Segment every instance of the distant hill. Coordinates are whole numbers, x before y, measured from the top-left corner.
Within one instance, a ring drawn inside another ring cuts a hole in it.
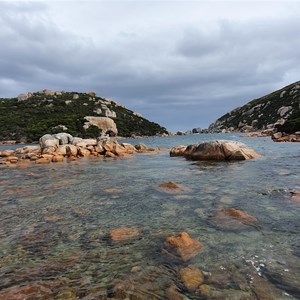
[[[241,107],[239,107],[224,115],[209,126],[209,131],[215,132],[226,131],[239,131],[244,132],[268,130],[277,130],[282,132],[291,133],[298,131],[300,131],[300,80],[272,93],[257,99],[253,100]]]
[[[43,90],[43,91],[25,94],[21,94],[15,98],[0,98],[0,140],[13,140],[29,142],[38,140],[44,134],[49,133],[68,132],[74,136],[87,137],[98,137],[104,129],[98,124],[102,123],[113,124],[111,132],[126,137],[135,135],[138,136],[150,136],[167,132],[165,128],[144,118],[138,113],[133,112],[122,105],[112,100],[96,96],[94,92],[83,93],[58,91]]]

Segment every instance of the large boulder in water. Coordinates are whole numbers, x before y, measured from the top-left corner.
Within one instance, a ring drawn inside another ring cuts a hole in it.
[[[200,142],[200,143],[187,146],[187,147],[183,153],[184,157],[194,160],[243,160],[257,158],[261,156],[245,144],[237,141],[217,140],[219,141]],[[172,149],[170,154],[172,156]]]

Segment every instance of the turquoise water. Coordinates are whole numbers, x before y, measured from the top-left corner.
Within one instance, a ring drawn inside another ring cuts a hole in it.
[[[238,134],[197,135],[127,140],[133,144],[142,142],[151,147],[170,147],[181,144],[186,145],[203,140],[225,139],[242,141],[264,156],[260,159],[237,162],[192,162],[180,157],[169,158],[169,151],[162,151],[156,154],[140,154],[118,160],[91,158],[68,163],[45,165],[30,165],[27,169],[0,167],[0,289],[3,295],[20,287],[37,284],[50,290],[42,296],[35,292],[31,299],[171,299],[167,291],[172,284],[176,285],[185,299],[262,299],[261,290],[265,291],[271,299],[300,299],[300,203],[292,200],[290,191],[300,189],[300,148],[298,143],[274,143],[268,138],[240,138]],[[201,240],[205,250],[186,263],[173,259],[160,252],[165,238],[186,230],[193,239]],[[245,226],[240,229],[225,228],[213,221],[213,216],[222,208],[232,207],[245,211],[258,219],[256,226]],[[178,278],[179,269],[190,264],[201,269],[205,275],[205,282],[210,288],[210,296],[186,290]],[[111,229],[129,226],[137,228],[142,232],[138,238],[125,242],[113,242],[106,236]],[[158,188],[159,183],[173,181],[184,186],[186,190],[177,193],[166,193]]]

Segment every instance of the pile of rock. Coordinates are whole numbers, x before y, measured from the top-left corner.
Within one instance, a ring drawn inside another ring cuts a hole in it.
[[[126,143],[119,144],[117,140],[113,140],[107,137],[101,137],[97,139],[84,139],[73,136],[67,133],[60,133],[52,135],[48,134],[41,137],[39,141],[39,145],[26,146],[15,150],[8,150],[0,151],[0,164],[17,164],[21,166],[26,166],[30,162],[34,162],[37,164],[45,164],[53,162],[63,162],[66,158],[69,160],[75,160],[80,157],[108,157],[113,158],[129,156],[134,153],[139,153],[157,150],[160,150],[157,148],[149,148],[143,144],[133,145]]]
[[[281,132],[277,132],[272,135],[272,140],[275,142],[300,142],[300,132],[296,132],[293,134],[286,134]]]

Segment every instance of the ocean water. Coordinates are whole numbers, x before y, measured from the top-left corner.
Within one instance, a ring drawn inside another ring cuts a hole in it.
[[[155,153],[136,154],[129,158],[113,159],[88,158],[73,162],[44,165],[31,165],[27,168],[14,168],[0,167],[0,299],[7,299],[23,293],[28,293],[27,299],[176,299],[168,292],[170,287],[175,285],[182,299],[300,299],[300,203],[291,199],[291,191],[300,190],[300,148],[298,143],[273,143],[269,137],[257,138],[243,138],[238,134],[203,134],[195,135],[125,140],[133,144],[144,143],[150,147],[170,147],[195,143],[200,141],[221,139],[242,141],[264,156],[259,159],[235,162],[191,162],[181,157],[170,157],[168,150]],[[192,238],[201,241],[205,249],[186,263],[169,257],[161,251],[165,238],[183,231],[188,232]],[[223,208],[236,208],[254,216],[258,221],[252,226],[231,227],[213,217]],[[208,292],[188,290],[182,283],[178,274],[180,269],[189,265],[195,266],[204,272]],[[110,230],[121,227],[134,227],[141,231],[137,238],[123,242],[113,242],[107,237]],[[183,186],[183,191],[168,193],[159,188],[160,183],[173,181]]]

